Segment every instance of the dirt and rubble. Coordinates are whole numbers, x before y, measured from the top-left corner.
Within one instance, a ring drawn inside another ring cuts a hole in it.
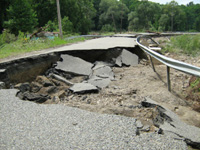
[[[160,105],[167,108],[179,116],[182,121],[192,126],[200,127],[200,118],[199,107],[194,110],[197,105],[199,105],[198,101],[193,101],[191,97],[187,98],[191,82],[192,76],[186,74],[173,69],[170,71],[172,92],[169,92],[167,88],[167,81],[166,66],[159,63],[155,65],[156,72],[155,73],[151,67],[148,59],[142,59],[136,60],[133,64],[135,65],[126,64],[127,59],[122,60],[122,55],[117,57],[113,61],[116,63],[113,64],[109,62],[94,62],[96,63],[87,62],[89,69],[82,67],[76,71],[75,66],[69,66],[72,68],[66,68],[65,64],[60,65],[62,62],[58,62],[59,66],[54,64],[54,67],[50,69],[43,75],[38,76],[34,81],[15,85],[20,91],[18,92],[17,96],[24,100],[29,100],[44,104],[61,104],[86,110],[101,113],[121,115],[135,118],[139,120],[138,127],[140,126],[140,132],[159,132],[160,128],[156,125],[155,120],[157,119],[159,112],[157,107],[145,107],[141,104],[148,98],[152,99]],[[193,58],[189,56],[166,53],[166,56],[182,61],[198,66],[200,66],[200,61],[199,57]],[[68,60],[72,58],[72,56],[61,56],[63,62],[68,64],[64,59]],[[99,68],[104,70],[99,74],[94,72]],[[81,69],[84,73],[78,73]],[[81,60],[81,64],[86,62],[82,60]],[[80,60],[80,58],[75,58],[76,60]],[[72,88],[76,85],[75,90]],[[130,57],[129,53],[126,57]]]
[[[200,128],[200,114],[192,109],[193,102],[184,99],[186,90],[189,85],[189,81],[191,76],[172,69],[170,74],[171,76],[172,94],[167,90],[166,77],[166,66],[162,65],[155,65],[157,73],[153,72],[148,60],[142,59],[138,65],[127,67],[128,66],[118,67],[112,67],[115,79],[111,81],[107,87],[103,88],[98,92],[92,93],[77,94],[69,90],[70,85],[51,77],[42,76],[38,76],[35,81],[28,85],[31,87],[33,93],[38,93],[42,98],[36,94],[36,101],[44,104],[61,103],[69,106],[76,107],[87,110],[95,112],[112,114],[123,115],[130,117],[134,117],[139,119],[145,124],[147,124],[153,127],[152,119],[156,113],[154,109],[150,108],[145,108],[141,107],[141,103],[145,97],[149,97],[158,102],[162,105],[166,106],[180,116],[181,119],[189,124],[194,125]],[[61,72],[63,76],[72,83],[81,83],[88,78],[85,76],[81,76],[73,75],[66,73]],[[17,88],[19,88],[21,84],[14,86]],[[33,99],[33,101],[35,96],[31,95]],[[24,84],[21,86],[24,87]]]

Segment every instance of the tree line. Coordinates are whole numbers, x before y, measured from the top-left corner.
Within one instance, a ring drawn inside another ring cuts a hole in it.
[[[91,31],[105,31],[109,32],[130,31],[147,31],[145,30],[154,31],[200,31],[200,4],[195,4],[191,1],[186,5],[180,5],[174,0],[164,5],[144,0],[141,1],[137,0],[60,0],[60,5],[62,21],[63,31],[67,34],[73,33],[86,34]],[[33,32],[35,29],[46,26],[48,31],[54,31],[58,30],[56,0],[1,0],[0,5],[0,32],[2,33],[4,29],[8,29],[12,33],[16,35],[20,32]]]

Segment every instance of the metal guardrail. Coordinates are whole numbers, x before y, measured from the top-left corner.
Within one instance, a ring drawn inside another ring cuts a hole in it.
[[[143,51],[150,55],[150,59],[152,66],[152,67],[155,73],[155,68],[151,57],[153,57],[159,61],[167,66],[167,76],[168,90],[171,91],[170,80],[170,67],[185,73],[199,77],[200,77],[200,67],[193,66],[193,65],[182,62],[171,58],[169,58],[158,53],[152,50],[146,46],[142,45],[140,41],[141,41],[142,38],[150,39],[153,43],[158,44],[158,43],[154,41],[151,37],[143,36],[139,36],[136,40],[136,42]]]

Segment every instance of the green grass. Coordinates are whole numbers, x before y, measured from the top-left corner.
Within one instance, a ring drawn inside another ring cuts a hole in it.
[[[82,37],[78,38],[72,39],[69,40],[65,40],[60,38],[55,38],[54,40],[46,39],[30,40],[24,39],[18,40],[14,42],[7,44],[2,45],[0,48],[0,58],[5,58],[7,57],[16,55],[33,51],[36,51],[44,49],[58,46],[62,45],[71,44],[69,43],[74,43],[86,40],[86,38]]]
[[[200,55],[200,34],[196,35],[183,35],[175,37],[172,37],[171,40],[166,47],[165,49],[164,47],[164,51],[167,51],[177,53],[182,53],[194,56],[196,56]]]

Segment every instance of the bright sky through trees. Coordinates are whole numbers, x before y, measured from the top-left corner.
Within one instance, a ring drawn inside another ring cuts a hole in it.
[[[179,5],[183,4],[184,5],[188,4],[189,2],[193,1],[194,4],[200,4],[200,0],[176,0],[174,1],[178,2]],[[172,0],[148,0],[150,1],[162,4],[164,4],[168,3]]]

